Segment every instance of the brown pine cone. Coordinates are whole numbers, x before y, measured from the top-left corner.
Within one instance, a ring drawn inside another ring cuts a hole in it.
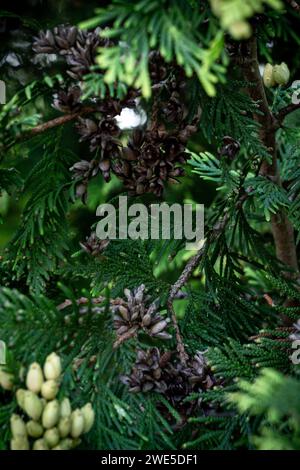
[[[85,251],[93,256],[97,256],[103,252],[108,245],[110,241],[109,239],[101,240],[97,237],[96,232],[92,232],[90,236],[87,237],[85,242],[80,242],[80,245],[83,249]]]
[[[64,57],[69,69],[67,73],[74,79],[80,79],[82,76],[90,71],[90,67],[95,64],[95,59],[98,47],[105,47],[110,45],[110,41],[100,37],[100,31],[99,27],[92,31],[79,30],[76,26],[61,25],[54,28],[53,31],[48,30],[44,32],[40,32],[38,37],[34,37],[33,50],[38,54],[57,54]]]
[[[134,133],[132,138],[129,142],[127,147],[122,150],[122,160],[118,161],[113,167],[113,171],[122,181],[131,194],[143,194],[149,192],[153,193],[160,197],[167,182],[177,183],[177,178],[183,176],[185,170],[178,164],[184,164],[187,158],[184,146],[174,137],[169,137],[165,135],[160,136],[159,133],[150,131],[143,133],[139,132]]]
[[[87,190],[88,184],[90,179],[95,177],[100,171],[107,182],[110,178],[110,159],[106,158],[99,161],[99,160],[94,159],[90,161],[84,160],[75,163],[70,169],[73,173],[72,178],[79,181],[76,187],[76,196],[82,199],[85,204],[87,197]]]
[[[81,91],[80,87],[76,86],[70,86],[67,91],[61,90],[53,96],[53,102],[52,106],[56,109],[62,112],[66,113],[70,113],[75,112],[79,110],[81,106],[80,99],[81,95]]]
[[[224,136],[222,140],[222,145],[218,152],[220,157],[227,157],[231,160],[233,160],[239,151],[240,149],[240,143],[231,137],[229,136]]]
[[[183,365],[178,359],[175,354],[168,352],[162,354],[158,348],[153,348],[145,351],[138,350],[136,362],[130,375],[122,376],[121,380],[124,384],[128,385],[131,392],[146,392],[150,391],[162,393],[174,405],[183,403],[184,399],[193,392],[204,391],[213,387],[216,382],[210,372],[205,359],[202,353],[197,352],[194,358],[190,359],[188,365]]]
[[[49,30],[39,32],[39,36],[34,38],[33,49],[37,54],[44,53],[52,54],[55,53],[59,53],[63,54],[68,52],[75,44],[78,37],[80,33],[76,26],[69,26],[61,25],[54,28],[53,31]]]
[[[160,364],[161,358],[160,352],[158,348],[153,348],[146,351],[140,350],[137,351],[137,359],[130,376],[121,376],[120,378],[123,383],[129,386],[129,391],[133,393],[154,391],[156,392],[165,393],[167,389],[167,385],[162,377],[163,371]]]
[[[177,123],[183,120],[185,110],[184,105],[180,97],[180,94],[176,91],[174,91],[171,95],[169,99],[163,104],[162,111],[164,116],[167,121],[168,122],[173,123]]]
[[[167,65],[161,55],[158,51],[153,50],[149,54],[148,62],[149,64],[149,71],[151,79],[152,84],[156,84],[163,81],[167,78]]]
[[[91,119],[79,118],[77,126],[77,130],[81,136],[80,141],[90,140],[90,147],[91,153],[100,148],[102,152],[110,153],[114,153],[114,156],[117,156],[119,152],[120,142],[116,139],[120,134],[120,130],[114,118],[103,118],[97,123]]]
[[[157,302],[153,302],[149,305],[149,296],[146,296],[145,287],[143,284],[131,291],[126,288],[124,292],[127,300],[120,299],[119,304],[115,306],[114,325],[118,338],[117,342],[120,343],[123,337],[127,339],[128,332],[138,332],[140,329],[150,336],[162,339],[170,339],[172,336],[165,331],[169,323],[169,318],[164,318],[157,312],[158,308]]]

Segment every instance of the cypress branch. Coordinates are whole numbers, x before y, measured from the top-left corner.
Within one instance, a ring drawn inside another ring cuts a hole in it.
[[[281,180],[277,165],[277,152],[275,136],[276,124],[275,118],[270,110],[259,69],[257,50],[257,40],[254,34],[245,44],[245,49],[246,53],[244,57],[240,57],[240,61],[245,79],[253,86],[248,87],[248,92],[252,99],[259,103],[259,109],[261,113],[256,113],[255,118],[261,126],[260,131],[260,137],[265,146],[268,148],[272,156],[272,162],[263,161],[260,170],[260,174],[271,179],[279,186],[281,186]],[[277,256],[279,260],[296,271],[298,271],[298,263],[293,228],[285,212],[281,210],[270,218]]]

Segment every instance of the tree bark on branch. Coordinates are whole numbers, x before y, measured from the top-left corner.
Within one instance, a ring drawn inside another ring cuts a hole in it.
[[[269,107],[261,75],[260,75],[257,51],[257,43],[255,35],[244,43],[243,51],[243,55],[238,58],[246,81],[252,84],[248,89],[248,93],[253,100],[259,103],[259,111],[263,114],[257,113],[254,117],[260,125],[260,139],[269,151],[272,157],[271,163],[264,161],[261,166],[260,170],[260,174],[269,178],[281,187],[281,181],[277,163],[277,154],[275,134],[278,127],[276,120]],[[277,258],[283,263],[289,267],[297,271],[298,267],[296,248],[294,237],[294,230],[284,210],[280,210],[277,214],[272,215],[271,220],[272,231],[275,244]],[[280,113],[282,118],[294,109],[289,107]]]

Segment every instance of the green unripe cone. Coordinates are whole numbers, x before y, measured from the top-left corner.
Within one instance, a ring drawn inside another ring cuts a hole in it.
[[[13,438],[27,438],[27,433],[26,426],[23,420],[20,416],[16,414],[12,414],[10,421],[11,430]]]
[[[72,411],[71,408],[70,401],[68,398],[64,398],[61,403],[60,408],[60,414],[62,418],[66,417],[71,416]]]
[[[58,423],[60,415],[60,408],[59,404],[57,400],[54,400],[47,403],[44,409],[42,417],[42,424],[44,428],[48,429],[52,428]]]
[[[27,421],[26,426],[27,432],[30,437],[38,438],[42,436],[44,431],[43,427],[37,422],[32,420],[28,422]]]
[[[71,418],[70,416],[66,416],[66,417],[60,419],[58,426],[60,436],[63,438],[67,437],[69,435],[71,428]]]
[[[40,391],[44,380],[42,370],[39,364],[38,363],[34,363],[30,365],[27,375],[26,380],[26,385],[28,389],[29,390],[33,392],[38,394]]]
[[[0,385],[3,389],[8,391],[12,390],[13,387],[14,377],[11,373],[6,372],[2,366],[0,366]]]
[[[222,15],[222,11],[221,4],[220,0],[210,0],[211,7],[214,14],[219,17]]]
[[[47,356],[44,366],[44,374],[47,380],[55,380],[59,378],[61,374],[62,369],[61,368],[61,362],[59,356],[55,353],[54,352]]]
[[[278,85],[286,85],[288,82],[290,77],[290,73],[288,68],[286,64],[283,62],[279,65],[275,65],[274,68],[273,73],[274,79]]]
[[[18,437],[12,439],[10,445],[11,450],[29,450],[29,442],[27,438],[28,437]]]
[[[55,427],[51,429],[48,429],[44,434],[44,439],[48,446],[51,448],[55,447],[59,443],[60,439],[59,433],[57,428]]]
[[[49,448],[47,444],[43,438],[36,440],[33,445],[33,450],[49,450]]]
[[[47,400],[53,400],[56,396],[58,392],[59,386],[58,388],[58,383],[54,380],[46,380],[48,381],[44,382],[41,388],[41,396]]]
[[[16,396],[17,402],[20,408],[22,408],[24,411],[25,396],[26,390],[22,389],[18,389],[16,392]]]
[[[72,449],[73,445],[73,443],[72,439],[68,438],[67,439],[63,439],[60,443],[60,447],[64,450],[68,450]]]
[[[72,412],[71,417],[71,435],[73,438],[77,438],[83,433],[85,424],[83,414],[80,409],[77,409]]]
[[[82,409],[81,407],[81,411],[84,417],[84,428],[83,432],[85,433],[89,432],[92,427],[94,423],[95,417],[95,413],[92,407],[91,403],[87,403]]]
[[[264,85],[268,88],[270,88],[276,85],[273,72],[274,68],[271,64],[267,63],[265,66],[263,74],[263,79]]]
[[[247,39],[251,36],[252,32],[252,31],[251,27],[249,23],[245,21],[237,21],[229,25],[229,32],[234,39],[237,40]]]
[[[35,421],[38,421],[42,413],[43,407],[41,400],[38,397],[34,392],[27,390],[26,392],[25,390],[24,401],[24,410],[28,415],[31,418]]]

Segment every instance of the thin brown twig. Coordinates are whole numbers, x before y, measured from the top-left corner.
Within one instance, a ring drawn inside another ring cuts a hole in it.
[[[178,293],[183,286],[188,280],[199,263],[204,253],[205,249],[205,244],[188,262],[185,267],[178,279],[172,286],[170,290],[168,299],[167,303],[167,307],[171,315],[171,317],[175,330],[176,340],[177,344],[177,348],[181,362],[184,364],[186,364],[188,358],[181,335],[174,308],[173,303]]]
[[[227,212],[215,225],[212,231],[204,242],[204,244],[197,252],[187,263],[181,274],[175,283],[171,286],[167,302],[167,307],[170,313],[175,330],[178,354],[181,362],[185,365],[188,359],[188,354],[186,353],[184,343],[181,335],[174,308],[173,303],[180,289],[187,283],[196,267],[198,266],[204,254],[209,243],[220,235],[223,231],[229,219],[229,213]],[[246,194],[242,194],[237,201],[236,207],[240,207],[247,196]]]
[[[48,121],[37,126],[19,135],[16,140],[17,142],[21,142],[25,140],[29,139],[46,131],[51,129],[65,124],[78,118],[82,116],[96,111],[94,107],[88,106],[90,107],[84,107],[80,110],[76,112],[63,115]]]

